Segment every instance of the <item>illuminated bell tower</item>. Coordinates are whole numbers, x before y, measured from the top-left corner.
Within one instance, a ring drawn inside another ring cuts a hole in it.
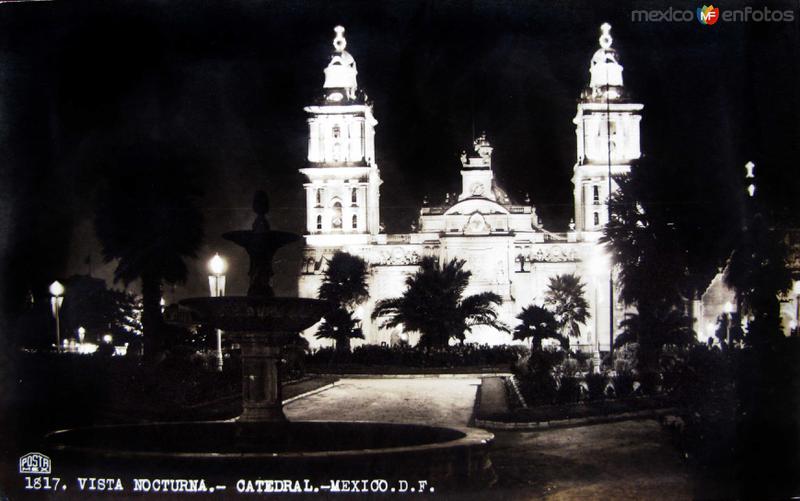
[[[379,170],[375,161],[374,128],[377,123],[372,112],[372,105],[357,85],[357,70],[355,60],[345,49],[347,44],[342,26],[336,26],[331,60],[324,71],[323,94],[316,104],[307,107],[309,130],[307,166],[299,171],[309,179],[304,185],[306,191],[307,229],[307,242],[312,245],[342,245],[369,241],[370,235],[379,234],[379,187],[381,183]]]
[[[572,180],[574,188],[575,225],[578,232],[600,232],[608,221],[608,197],[619,187],[613,178],[630,173],[632,162],[640,158],[640,125],[642,104],[631,102],[623,85],[622,70],[616,50],[612,48],[611,26],[605,22],[601,27],[600,46],[591,59],[589,85],[583,92],[577,107],[577,113],[573,121],[576,126],[577,150],[577,159]]]

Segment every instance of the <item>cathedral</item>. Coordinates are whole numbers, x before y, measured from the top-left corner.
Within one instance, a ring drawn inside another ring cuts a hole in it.
[[[306,207],[305,247],[299,285],[300,297],[316,297],[328,259],[338,250],[360,256],[370,265],[369,298],[355,313],[361,320],[366,344],[393,343],[400,339],[415,343],[417,334],[377,328],[379,323],[369,318],[377,300],[403,295],[405,277],[415,272],[422,257],[434,256],[441,264],[455,258],[464,259],[473,276],[465,295],[491,290],[503,298],[499,319],[511,326],[517,325],[516,315],[526,306],[543,303],[550,277],[575,272],[583,281],[591,316],[572,346],[587,352],[607,351],[624,312],[610,285],[611,268],[608,254],[598,241],[609,216],[607,197],[617,188],[614,178],[630,172],[631,164],[640,157],[640,127],[643,105],[632,100],[623,84],[623,76],[608,24],[602,25],[598,48],[590,60],[588,85],[581,93],[575,116],[576,154],[572,180],[574,187],[574,218],[567,233],[550,231],[544,227],[529,199],[516,204],[498,183],[493,173],[491,143],[484,134],[474,140],[474,151],[461,154],[461,193],[438,206],[423,205],[410,234],[384,234],[380,222],[380,191],[382,183],[374,145],[377,123],[371,103],[357,85],[357,64],[348,50],[343,27],[336,27],[331,59],[324,71],[323,95],[318,102],[305,108],[309,123],[308,162],[300,171],[305,177]],[[486,327],[475,327],[466,341],[496,345],[513,342],[510,334]],[[331,343],[314,337],[314,326],[305,333],[312,347]]]

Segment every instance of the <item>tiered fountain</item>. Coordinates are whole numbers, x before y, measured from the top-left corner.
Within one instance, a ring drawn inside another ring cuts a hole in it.
[[[53,432],[46,437],[46,446],[61,466],[85,477],[92,472],[107,476],[146,476],[183,475],[175,478],[197,478],[203,475],[257,475],[263,478],[304,478],[322,482],[336,478],[427,480],[433,485],[452,484],[485,484],[494,478],[487,452],[494,435],[482,430],[467,428],[446,428],[420,425],[358,422],[288,421],[283,413],[280,380],[280,349],[297,337],[299,332],[315,324],[328,310],[328,303],[312,299],[275,297],[271,287],[272,259],[277,249],[301,238],[294,234],[271,230],[267,221],[268,201],[265,193],[257,191],[253,206],[256,216],[251,230],[228,232],[223,237],[243,247],[250,256],[250,284],[247,296],[204,297],[182,300],[178,317],[221,330],[241,347],[243,412],[237,419],[227,421],[163,423],[90,427]]]

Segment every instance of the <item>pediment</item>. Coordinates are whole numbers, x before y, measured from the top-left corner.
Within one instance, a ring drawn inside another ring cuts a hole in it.
[[[472,197],[460,201],[449,208],[444,215],[470,215],[477,212],[484,215],[491,214],[509,214],[508,210],[498,203],[483,197]]]

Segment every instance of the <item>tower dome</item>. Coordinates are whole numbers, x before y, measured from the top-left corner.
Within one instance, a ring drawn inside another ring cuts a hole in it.
[[[344,36],[344,27],[340,26],[336,26],[334,30],[336,34],[333,43],[334,51],[328,66],[324,69],[325,79],[323,87],[325,90],[325,100],[334,102],[355,99],[357,87],[357,70],[355,61],[351,54],[345,50],[347,42]]]
[[[622,74],[623,68],[619,63],[618,53],[612,46],[613,39],[610,33],[611,25],[605,22],[601,27],[601,33],[599,40],[600,47],[593,55],[590,65],[590,81],[587,98],[618,100],[623,97],[623,81]]]

